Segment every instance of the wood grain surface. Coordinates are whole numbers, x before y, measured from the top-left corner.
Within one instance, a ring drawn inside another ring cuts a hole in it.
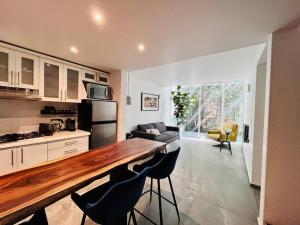
[[[25,218],[40,209],[45,207],[70,194],[83,187],[98,178],[107,175],[113,169],[117,167],[143,158],[151,155],[156,151],[164,149],[167,144],[145,139],[134,138],[90,151],[62,160],[25,170],[10,174],[0,177],[0,225],[11,224]]]

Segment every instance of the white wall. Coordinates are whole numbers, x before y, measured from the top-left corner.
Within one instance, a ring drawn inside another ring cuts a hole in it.
[[[257,56],[250,71],[251,71],[248,81],[249,86],[245,96],[245,104],[244,123],[249,125],[249,143],[243,143],[243,151],[248,174],[249,179],[250,183],[255,185],[260,186],[261,182],[261,168],[262,146],[263,131],[264,111],[264,101],[265,95],[264,95],[266,87],[265,83],[266,75],[266,49],[262,49],[262,51],[259,51]]]
[[[292,225],[300,224],[300,197],[299,193],[300,187],[300,134],[299,130],[300,124],[300,93],[299,89],[300,85],[300,44],[300,22],[298,21],[296,25],[288,27],[273,33],[272,46],[272,57],[270,75],[270,88],[269,111],[267,133],[267,149],[263,164],[265,173],[264,175],[261,207],[264,211],[260,215],[261,221],[266,223],[280,225]]]
[[[59,108],[71,108],[77,110],[77,104],[73,103],[66,103],[50,102],[36,101],[20,100],[0,99],[0,107],[1,105],[0,114],[0,134],[19,132],[23,132],[38,131],[39,127],[39,123],[48,123],[54,118],[60,118],[64,120],[70,117],[75,118],[78,116],[62,115],[54,115],[50,116],[46,115],[41,115],[40,110],[47,106],[53,106]]]
[[[126,91],[125,75],[123,71],[118,70],[111,72],[110,79],[110,86],[112,87],[113,91],[113,98],[118,104],[118,116],[117,135],[117,140],[120,141],[125,139],[125,118],[126,120],[125,112],[126,114],[125,105],[125,98],[124,98]]]
[[[255,106],[254,128],[253,139],[253,145],[252,168],[252,174],[251,183],[260,186],[261,184],[261,175],[262,157],[263,143],[264,121],[265,98],[266,82],[266,63],[262,64],[257,65],[256,85]]]
[[[126,127],[125,125],[126,132],[130,131],[136,128],[137,125],[140,124],[154,122],[164,121],[164,103],[162,99],[163,93],[163,88],[157,84],[141,79],[139,77],[135,72],[131,72],[129,76],[129,93],[131,97],[131,105],[126,105]],[[153,94],[160,95],[159,107],[159,111],[141,111],[141,92]],[[127,95],[127,90],[126,93]]]
[[[250,91],[246,92],[245,111],[245,124],[249,124],[249,143],[243,143],[243,151],[245,159],[248,175],[250,183],[259,186],[261,185],[261,172],[262,156],[263,142],[264,120],[265,99],[266,81],[266,63],[257,65],[256,71],[253,76],[249,82],[250,86]]]

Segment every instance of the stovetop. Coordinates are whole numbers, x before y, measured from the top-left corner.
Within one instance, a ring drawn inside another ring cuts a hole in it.
[[[0,143],[14,142],[15,141],[21,140],[34,138],[41,137],[41,135],[37,132],[31,132],[27,133],[15,133],[5,134],[0,136]]]

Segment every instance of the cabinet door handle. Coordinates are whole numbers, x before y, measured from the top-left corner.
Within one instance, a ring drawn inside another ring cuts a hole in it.
[[[70,153],[77,152],[77,151],[76,147],[75,149],[68,150],[63,153],[65,154],[69,154]]]
[[[62,102],[62,94],[63,90],[61,88],[61,95],[60,98]]]
[[[65,145],[72,145],[77,143],[77,141],[72,141],[68,142],[65,142]]]
[[[14,85],[13,70],[12,69],[11,72],[11,85]]]
[[[18,85],[17,78],[17,73],[15,73],[14,80],[14,85],[17,86]]]
[[[12,168],[14,165],[14,154],[12,149],[11,151],[11,162]]]
[[[18,85],[20,85],[20,72],[18,72]]]
[[[21,162],[23,165],[24,159],[23,148],[21,148]]]

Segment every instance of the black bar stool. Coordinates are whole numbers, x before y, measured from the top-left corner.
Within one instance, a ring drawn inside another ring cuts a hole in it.
[[[128,211],[133,219],[134,224],[137,225],[135,215],[133,210],[136,203],[140,197],[142,193],[148,169],[144,169],[141,173],[137,174],[133,172],[128,170],[122,174],[119,181],[110,181],[80,196],[76,193],[72,193],[71,197],[75,204],[84,212],[81,224],[82,225],[86,222],[85,221],[86,215],[95,222],[100,224],[107,225],[115,225],[124,224],[124,217],[125,219],[125,224],[127,223],[126,219]]]
[[[180,151],[180,147],[173,151],[169,152],[165,154],[163,153],[158,153],[150,160],[142,164],[138,165],[134,165],[133,170],[136,172],[140,172],[144,170],[145,168],[149,168],[149,170],[147,174],[147,177],[151,178],[150,190],[147,191],[142,194],[143,195],[149,192],[150,192],[150,203],[152,198],[152,193],[154,193],[158,195],[159,205],[160,221],[160,225],[163,225],[162,208],[161,199],[163,199],[175,206],[178,218],[179,222],[180,221],[180,217],[174,192],[173,187],[170,176],[173,171],[175,167],[178,156]],[[160,180],[167,178],[168,178],[170,187],[172,193],[173,201],[175,202],[172,202],[163,196],[161,195]],[[153,188],[153,179],[157,179],[158,192],[154,191]],[[147,217],[137,210],[135,208],[135,212],[136,211],[144,217],[151,222],[155,224],[152,220]]]

